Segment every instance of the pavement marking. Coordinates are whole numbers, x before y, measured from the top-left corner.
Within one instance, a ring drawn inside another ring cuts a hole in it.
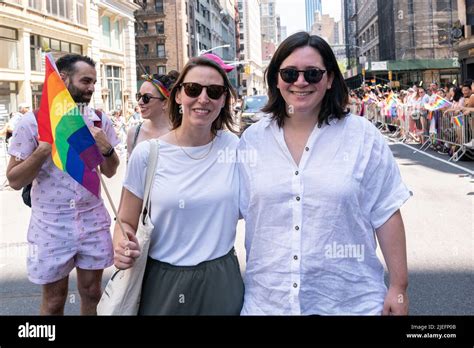
[[[456,164],[443,159],[437,157],[423,151],[421,151],[410,145],[400,142],[395,141],[391,138],[385,137],[387,139],[391,142],[398,145],[402,145],[412,150],[416,150],[416,153],[419,153],[439,161],[466,172],[471,175],[474,175],[474,171],[472,171],[464,167],[460,166]]]

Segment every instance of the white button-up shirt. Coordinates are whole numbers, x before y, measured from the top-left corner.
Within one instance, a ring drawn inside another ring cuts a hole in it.
[[[298,166],[294,161],[285,142],[282,129],[267,116],[244,132],[239,145],[240,209],[246,223],[246,237],[247,265],[245,277],[245,297],[242,315],[279,314],[285,315],[308,314],[381,314],[386,290],[383,267],[376,255],[375,229],[384,224],[411,195],[403,183],[396,163],[390,150],[380,132],[364,118],[351,115],[341,120],[334,120],[321,128],[315,127],[310,136]]]

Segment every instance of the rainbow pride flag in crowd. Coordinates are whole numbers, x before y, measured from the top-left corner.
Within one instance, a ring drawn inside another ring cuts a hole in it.
[[[462,127],[464,125],[464,121],[463,116],[462,114],[459,115],[452,118],[455,125],[459,127]]]
[[[363,102],[369,105],[377,102],[378,101],[376,97],[371,93],[369,93],[365,95],[363,99]]]
[[[430,110],[428,111],[433,111],[448,107],[449,107],[453,104],[450,102],[438,95],[437,94],[435,98],[432,102],[429,103],[425,103],[425,109]]]
[[[61,170],[68,173],[71,177],[92,193],[98,197],[100,186],[99,174],[94,169],[104,160],[91,133],[86,125],[79,109],[58,73],[54,59],[50,53],[45,56],[46,71],[38,117],[38,126],[39,140],[52,144],[52,158],[55,165]]]
[[[397,106],[397,102],[398,100],[395,94],[394,94],[392,90],[388,96],[387,95],[386,103],[389,108],[392,108]]]

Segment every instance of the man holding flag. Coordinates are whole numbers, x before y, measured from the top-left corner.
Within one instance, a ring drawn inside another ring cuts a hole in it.
[[[29,251],[27,259],[28,277],[33,283],[42,285],[43,293],[40,313],[44,315],[62,315],[67,297],[69,272],[76,266],[79,293],[81,298],[81,314],[92,315],[96,313],[96,307],[101,295],[101,282],[103,269],[113,264],[113,254],[110,230],[110,217],[100,196],[100,184],[98,168],[106,177],[113,177],[119,164],[119,159],[113,148],[119,143],[110,120],[104,115],[88,107],[93,93],[96,80],[95,62],[88,57],[71,54],[62,57],[55,63],[51,55],[46,54],[46,76],[39,110],[23,116],[14,133],[9,150],[11,158],[7,168],[7,177],[11,187],[18,190],[32,182],[31,199],[32,211],[28,234]]]

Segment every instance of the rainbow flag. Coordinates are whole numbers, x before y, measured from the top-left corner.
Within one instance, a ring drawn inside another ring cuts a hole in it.
[[[392,90],[388,96],[387,95],[386,103],[389,108],[393,108],[396,107],[398,100],[395,94],[394,94]]]
[[[462,114],[459,115],[452,118],[455,125],[459,127],[462,127],[464,125],[464,121],[463,116]]]
[[[425,106],[426,109],[431,111],[438,110],[444,108],[449,107],[453,104],[438,95],[436,95],[435,100],[429,103],[426,103]]]
[[[38,126],[39,140],[52,144],[52,158],[55,165],[61,170],[68,173],[71,177],[95,195],[99,197],[100,182],[98,174],[94,169],[102,162],[103,158],[90,131],[84,121],[79,109],[58,73],[52,54],[46,54],[45,61],[46,71],[39,111],[38,112]]]
[[[377,98],[374,96],[370,94],[366,94],[363,99],[363,102],[369,105],[377,102]]]

